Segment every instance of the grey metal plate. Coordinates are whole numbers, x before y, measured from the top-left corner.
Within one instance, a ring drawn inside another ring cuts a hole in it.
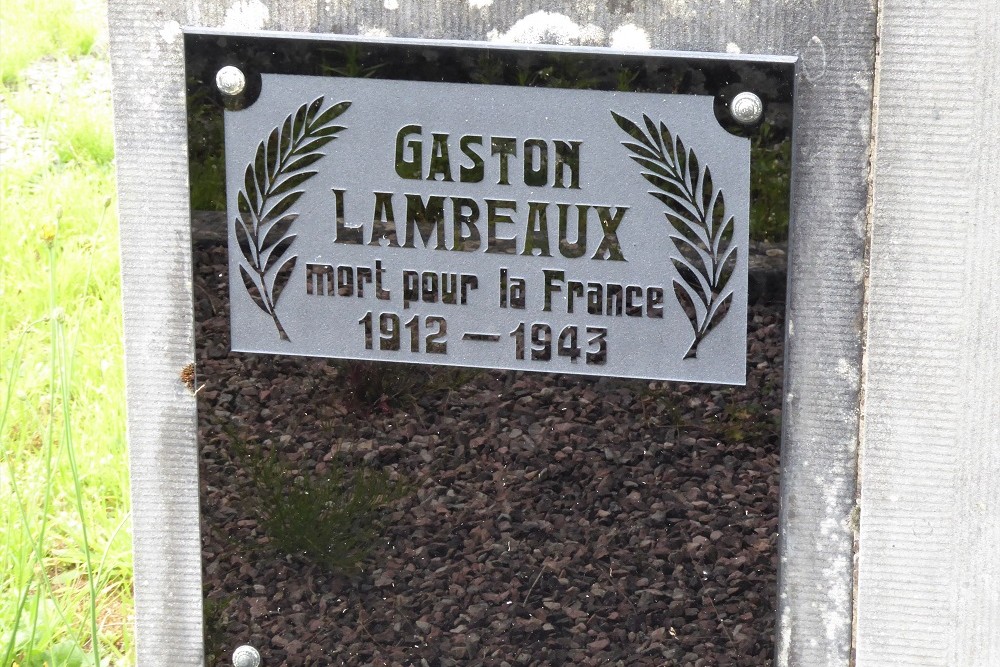
[[[259,99],[247,109],[226,112],[226,162],[233,350],[239,351],[738,384],[745,382],[750,139],[728,133],[715,118],[714,97],[648,93],[265,74]]]

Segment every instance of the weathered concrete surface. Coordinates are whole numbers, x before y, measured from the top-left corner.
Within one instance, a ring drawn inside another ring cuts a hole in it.
[[[885,0],[883,7],[872,235],[866,394],[861,473],[861,522],[858,589],[857,664],[867,667],[887,665],[987,667],[1000,664],[1000,310],[1000,28],[996,0]]]

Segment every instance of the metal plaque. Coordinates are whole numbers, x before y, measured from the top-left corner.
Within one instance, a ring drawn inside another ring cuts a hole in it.
[[[682,665],[699,663],[756,667],[772,660],[776,602],[779,453],[781,443],[793,62],[779,58],[327,37],[202,32],[185,35],[196,362],[180,376],[196,396],[206,665]]]
[[[715,117],[713,96],[288,75],[264,74],[259,98],[249,108],[226,112],[225,135],[232,349],[238,351],[737,384],[745,382],[750,139],[727,132]]]

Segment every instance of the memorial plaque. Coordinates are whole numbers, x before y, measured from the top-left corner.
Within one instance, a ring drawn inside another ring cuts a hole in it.
[[[204,33],[186,35],[198,364],[190,386],[198,394],[207,641],[210,665],[262,656],[264,664],[695,664],[761,665],[770,659],[773,622],[793,64],[791,59],[402,41]]]
[[[259,99],[247,109],[226,112],[226,160],[229,237],[232,308],[232,348],[243,351],[742,384],[745,366],[750,139],[727,133],[714,116],[714,97],[351,78],[264,74]]]

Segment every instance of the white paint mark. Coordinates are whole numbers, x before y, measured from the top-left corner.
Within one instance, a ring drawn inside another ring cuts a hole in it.
[[[857,374],[855,373],[853,365],[845,358],[841,358],[837,360],[837,373],[843,380],[852,386],[856,384],[857,378]]]
[[[687,0],[665,0],[664,4],[665,4],[668,11],[676,18],[683,18],[695,16],[695,11],[690,7]],[[724,0],[719,4],[725,4]]]
[[[651,47],[651,42],[645,30],[634,24],[628,23],[620,26],[611,33],[610,40],[610,45],[614,48],[629,51],[638,51],[649,50]]]
[[[829,567],[823,568],[822,573],[827,583],[827,603],[821,611],[820,616],[825,627],[828,641],[826,645],[832,645],[837,638],[843,637],[850,622],[850,612],[843,612],[850,609],[850,586],[844,585],[845,573],[851,572],[851,565],[850,558],[829,558]]]
[[[373,27],[366,27],[362,26],[359,30],[359,35],[365,37],[381,39],[379,38],[388,38],[392,35],[387,31],[381,28]]]
[[[732,54],[738,54],[742,53],[741,48],[737,44],[733,42],[728,42],[725,48],[726,52]]]
[[[604,40],[604,32],[599,27],[589,24],[581,26],[565,15],[542,10],[529,15],[519,20],[505,33],[490,32],[489,40],[504,43],[515,43],[532,44],[543,43],[564,45],[573,44],[595,44]]]
[[[792,613],[789,605],[783,604],[781,610],[781,622],[782,632],[778,633],[778,643],[776,659],[777,667],[788,667],[790,656],[790,638],[792,634]]]
[[[579,44],[584,45],[604,45],[606,33],[601,27],[593,24],[586,24],[581,30],[579,38]]]
[[[171,20],[166,22],[160,32],[160,36],[163,41],[168,44],[173,44],[182,34],[181,26],[177,21]]]
[[[399,6],[399,0],[384,0],[383,5],[385,9],[391,11],[398,10]]]
[[[843,635],[845,629],[849,624],[850,614],[843,611],[850,608],[850,586],[844,586],[845,574],[851,571],[850,557],[827,555],[826,566],[821,571],[825,589],[826,602],[820,610],[820,617],[825,628],[828,645]],[[840,500],[844,494],[845,480],[840,477],[827,478],[820,476],[814,479],[817,487],[822,489],[825,502],[825,517],[820,523],[820,533],[824,540],[821,551],[831,554],[844,553],[844,543],[852,539],[849,514],[840,518]]]
[[[481,10],[491,6],[493,4],[493,0],[468,0],[469,6],[473,9]]]
[[[262,30],[269,19],[269,11],[266,5],[260,0],[236,0],[226,11],[222,27],[229,30],[240,31],[253,31]]]
[[[873,87],[873,79],[870,74],[864,73],[859,71],[852,76],[852,82],[865,93],[870,95]]]
[[[802,70],[804,78],[811,83],[815,82],[823,78],[825,74],[827,66],[827,59],[824,42],[815,34],[810,40],[802,56]]]

